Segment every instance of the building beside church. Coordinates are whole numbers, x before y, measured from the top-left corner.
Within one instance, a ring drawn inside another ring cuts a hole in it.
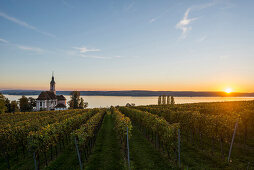
[[[56,95],[55,84],[54,76],[52,74],[52,79],[50,83],[50,91],[45,91],[41,92],[37,99],[36,100],[36,109],[37,111],[44,110],[65,110],[67,109],[66,104],[66,98],[62,95]]]

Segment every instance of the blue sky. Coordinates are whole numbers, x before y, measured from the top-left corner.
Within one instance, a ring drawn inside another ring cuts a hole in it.
[[[233,0],[179,0],[175,1],[163,0],[156,1],[152,0],[92,0],[88,1],[82,0],[40,0],[36,1],[28,0],[1,0],[0,6],[0,89],[48,89],[51,72],[54,71],[58,90],[181,90],[212,91],[223,90],[230,87],[235,91],[254,92],[254,86],[254,54],[254,14],[253,9],[254,1],[248,0],[239,1]]]

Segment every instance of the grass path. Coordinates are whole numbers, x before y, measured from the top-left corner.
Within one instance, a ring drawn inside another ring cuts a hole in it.
[[[144,136],[140,133],[136,127],[133,127],[132,138],[131,136],[130,143],[130,157],[132,169],[141,170],[139,169],[154,170],[164,170],[172,169],[167,160],[156,150],[155,149],[150,142],[148,142]]]
[[[88,161],[85,165],[85,169],[90,170],[104,169],[105,170],[118,170],[125,169],[124,166],[124,161],[123,161],[119,143],[116,135],[113,128],[114,126],[112,116],[108,114],[106,114],[101,128],[98,134],[95,145],[93,150],[92,155],[91,154]]]

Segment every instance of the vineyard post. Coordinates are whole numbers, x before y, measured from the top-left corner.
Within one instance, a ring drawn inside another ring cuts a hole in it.
[[[247,170],[249,169],[250,162],[248,162]]]
[[[228,163],[230,161],[231,151],[232,151],[232,147],[234,140],[236,131],[238,124],[238,120],[235,124],[234,132],[233,135],[230,147],[228,158]]]
[[[130,168],[130,164],[129,151],[129,147],[128,134],[128,125],[127,128],[127,150],[128,164],[129,170],[132,168]]]
[[[82,164],[80,156],[79,149],[77,143],[76,137],[75,138],[74,137],[75,143],[77,154],[79,161],[80,169],[82,170]]]
[[[34,151],[33,156],[34,162],[35,170],[37,170],[37,166],[35,153]]]
[[[181,167],[180,156],[180,129],[178,129],[178,155],[179,165],[179,169]]]

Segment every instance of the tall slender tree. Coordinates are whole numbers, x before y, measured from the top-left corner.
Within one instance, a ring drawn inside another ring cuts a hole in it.
[[[167,105],[171,104],[170,103],[170,97],[171,96],[167,95]]]
[[[1,94],[3,93],[0,93],[0,115],[1,113],[5,113],[5,112],[7,109],[5,101],[5,97]]]
[[[28,98],[24,96],[21,96],[23,97],[19,99],[20,107],[20,111],[22,112],[26,112],[31,111],[31,107],[30,107]]]
[[[159,96],[158,99],[158,105],[161,105],[161,96]]]
[[[79,107],[80,109],[84,109],[84,99],[82,97],[80,100]]]
[[[5,100],[6,112],[9,113],[11,112],[11,104],[9,99],[5,97]]]
[[[171,97],[171,105],[174,105],[175,103],[174,97],[172,95]]]
[[[80,92],[78,91],[73,91],[71,94],[71,100],[68,102],[71,109],[76,109],[80,108],[83,109],[87,107],[88,105],[88,103],[83,101],[85,100],[84,99],[80,97]]]
[[[165,105],[166,103],[166,96],[164,94],[162,97],[162,104]]]
[[[11,101],[10,105],[11,105],[10,109],[11,108],[10,112],[13,113],[14,113],[19,111],[18,105],[16,101]]]
[[[70,99],[69,104],[70,108],[74,109],[78,109],[79,108],[80,98],[80,92],[78,91],[75,91],[71,92],[71,101]]]

